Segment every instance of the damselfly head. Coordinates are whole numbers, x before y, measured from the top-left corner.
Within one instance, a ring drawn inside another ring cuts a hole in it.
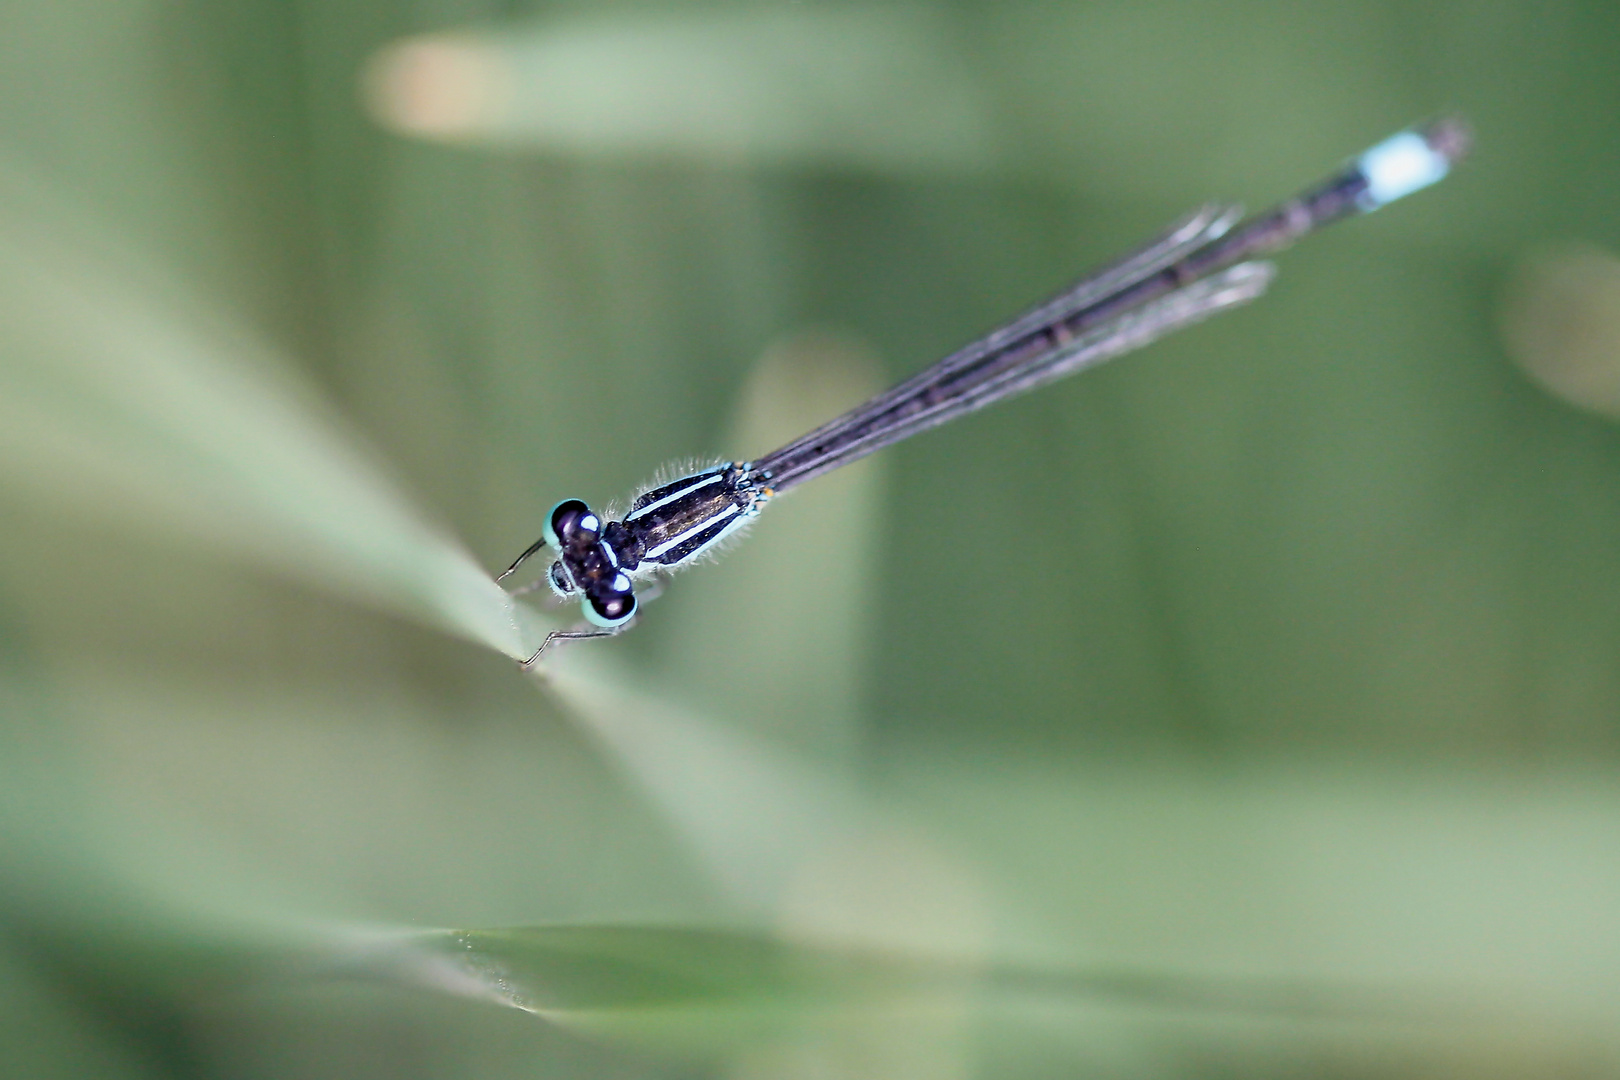
[[[622,568],[619,551],[604,534],[609,531],[600,517],[581,500],[569,499],[558,503],[547,517],[544,531],[545,541],[558,552],[559,557],[550,568],[547,578],[554,592],[565,597],[580,593],[584,618],[595,626],[607,629],[622,626],[633,617],[637,606],[630,577]]]

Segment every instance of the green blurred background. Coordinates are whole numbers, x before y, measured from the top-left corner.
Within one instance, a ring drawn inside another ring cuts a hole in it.
[[[1597,3],[786,3],[273,3],[266,0],[8,0],[0,26],[0,1073],[34,1077],[1246,1077],[1613,1076],[1620,1068],[1620,348],[1620,6]],[[549,681],[517,671],[472,565],[504,566],[560,497],[621,501],[666,461],[756,454],[963,343],[1207,198],[1280,199],[1398,127],[1454,109],[1476,128],[1476,155],[1443,186],[1302,244],[1264,300],[1112,365],[910,442],[774,505],[736,554],[679,578],[629,636],[562,654]],[[1081,995],[948,985],[933,1008],[884,1015],[855,1003],[835,1025],[789,1003],[776,1033],[756,1037],[734,1016],[625,1010],[613,1031],[499,1007],[376,946],[403,928],[715,926],[721,930],[1110,977]]]

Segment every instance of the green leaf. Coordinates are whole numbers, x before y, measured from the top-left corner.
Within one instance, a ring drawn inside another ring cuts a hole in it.
[[[756,931],[669,927],[573,925],[454,931],[424,936],[413,943],[436,962],[394,969],[451,992],[487,997],[560,1023],[681,1053],[732,1054],[755,1047],[891,1024],[904,1028],[931,1019],[1029,1031],[1073,1025],[1088,1013],[1123,1011],[1186,1030],[1208,1023],[1224,1025],[1229,1037],[1254,1024],[1290,1023],[1398,1030],[1441,1041],[1506,1019],[1482,1003],[1445,997],[1428,988],[1340,984],[1267,978],[1195,977],[1143,970],[1066,967],[788,939]]]
[[[122,526],[148,530],[266,567],[523,658],[537,631],[532,615],[511,600],[443,528],[421,511],[357,437],[272,348],[214,313],[207,313],[153,261],[120,249],[92,217],[46,192],[17,168],[0,161],[0,476],[38,499]]]
[[[576,650],[548,673],[550,685],[581,726],[672,825],[733,905],[755,910],[770,910],[805,859],[840,835],[855,828],[864,808],[847,778],[813,759],[795,757],[773,742],[741,726],[678,707],[647,688],[603,654]]]

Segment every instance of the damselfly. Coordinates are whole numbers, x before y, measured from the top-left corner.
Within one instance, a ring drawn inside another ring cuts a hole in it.
[[[549,514],[543,533],[497,580],[505,579],[545,546],[557,552],[546,579],[558,596],[579,597],[589,628],[553,631],[523,666],[531,667],[554,641],[613,636],[627,627],[638,611],[635,584],[690,564],[739,532],[774,496],[904,438],[1148,344],[1161,336],[1259,297],[1275,274],[1271,263],[1248,259],[1280,249],[1333,221],[1371,211],[1439,181],[1465,153],[1470,139],[1460,121],[1445,119],[1389,138],[1356,158],[1323,183],[1263,214],[1241,221],[1237,206],[1209,205],[1186,217],[1160,236],[953,355],[787,445],[749,462],[725,462],[692,472],[639,494],[621,520],[605,521],[579,499],[563,500]]]

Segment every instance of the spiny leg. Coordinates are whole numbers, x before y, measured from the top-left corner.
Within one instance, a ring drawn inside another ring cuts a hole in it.
[[[516,571],[522,564],[548,544],[545,537],[538,539],[515,560],[507,569],[496,578],[496,582],[502,581]]]
[[[581,640],[612,637],[623,631],[625,625],[609,629],[592,631],[566,631],[556,630],[550,631],[540,646],[528,659],[521,662],[520,666],[523,671],[532,671],[541,656],[554,641]]]

